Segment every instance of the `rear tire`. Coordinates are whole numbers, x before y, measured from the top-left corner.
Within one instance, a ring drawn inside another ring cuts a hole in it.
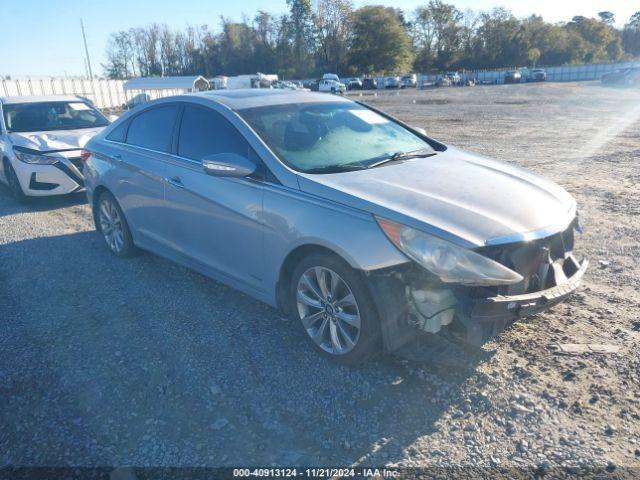
[[[347,263],[335,256],[321,253],[314,253],[303,259],[293,270],[289,290],[290,311],[296,322],[301,322],[306,336],[313,348],[326,358],[343,365],[355,365],[363,363],[380,354],[382,350],[380,323],[377,310],[361,273],[350,267]]]
[[[102,235],[109,250],[115,255],[123,258],[132,256],[136,250],[134,245],[129,227],[123,212],[114,196],[110,192],[106,191],[99,196],[94,212],[96,225],[98,230]]]
[[[28,197],[24,193],[20,184],[16,173],[8,159],[4,159],[4,170],[7,181],[8,187],[14,199],[19,202],[23,203],[27,201]]]

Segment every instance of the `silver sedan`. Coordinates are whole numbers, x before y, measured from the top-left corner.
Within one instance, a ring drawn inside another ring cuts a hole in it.
[[[471,154],[429,138],[422,129],[410,126],[366,105],[327,94],[256,89],[205,93],[154,100],[127,113],[88,142],[84,170],[86,188],[98,231],[116,256],[125,257],[142,247],[232,286],[283,311],[300,323],[314,348],[326,356],[348,365],[362,362],[381,352],[392,352],[427,334],[478,344],[519,318],[551,307],[576,289],[587,266],[573,255],[574,231],[580,231],[575,200],[563,189],[549,181],[505,163]]]

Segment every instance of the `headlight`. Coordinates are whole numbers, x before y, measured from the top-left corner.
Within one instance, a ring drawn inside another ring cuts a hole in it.
[[[523,280],[522,276],[499,263],[479,254],[446,241],[409,227],[392,221],[376,217],[378,223],[383,231],[396,247],[427,270],[439,277],[442,282],[477,286],[490,285],[515,284]]]
[[[14,154],[19,160],[25,163],[32,164],[45,164],[49,165],[57,163],[58,159],[50,156],[37,153],[37,151],[19,147],[13,147]]]

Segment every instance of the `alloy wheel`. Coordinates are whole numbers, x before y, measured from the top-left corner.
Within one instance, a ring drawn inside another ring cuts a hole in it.
[[[347,283],[336,273],[329,268],[317,266],[305,271],[298,281],[297,290],[297,308],[300,319],[307,333],[317,346],[329,354],[342,355],[352,351],[360,338],[361,322],[360,312],[355,297]]]
[[[99,219],[101,231],[109,248],[115,253],[119,253],[123,250],[124,244],[124,228],[120,214],[116,206],[109,199],[105,199],[100,202]]]

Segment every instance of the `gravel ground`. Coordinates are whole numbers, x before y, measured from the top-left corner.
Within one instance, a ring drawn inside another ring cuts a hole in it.
[[[640,265],[640,175],[637,160],[640,150],[640,92],[605,88],[589,83],[498,86],[389,93],[362,98],[427,131],[440,140],[525,166],[558,182],[576,196],[585,228],[577,250],[590,258],[592,264],[580,293],[548,312],[515,324],[456,371],[390,357],[353,370],[322,361],[306,344],[301,329],[271,308],[207,278],[147,253],[124,261],[110,255],[95,232],[83,196],[41,200],[19,206],[0,189],[0,439],[0,465],[57,466],[135,465],[142,466],[332,465],[463,466],[510,468],[599,467],[617,471],[640,467]],[[610,344],[621,348],[618,353],[560,355],[551,348],[557,343]]]

